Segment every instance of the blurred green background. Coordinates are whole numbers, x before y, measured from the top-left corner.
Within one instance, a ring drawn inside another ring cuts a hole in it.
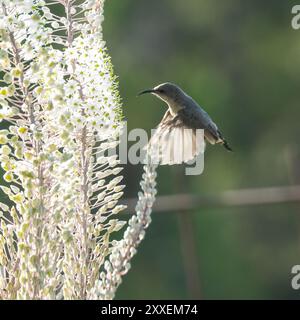
[[[107,0],[105,7],[104,35],[119,81],[124,104],[124,112],[129,128],[145,128],[148,132],[157,125],[166,109],[163,103],[151,96],[135,97],[139,91],[166,81],[177,83],[205,108],[219,126],[236,152],[231,154],[219,146],[206,148],[204,173],[200,176],[185,176],[179,167],[159,167],[158,187],[159,195],[186,193],[198,195],[214,195],[225,190],[290,185],[300,184],[299,118],[300,80],[300,32],[291,28],[291,10],[296,1],[276,0],[269,1],[215,0]],[[300,263],[300,203],[239,207],[199,207],[191,212],[153,213],[153,221],[126,277],[117,294],[117,299],[179,299],[192,298],[215,299],[298,299],[300,292],[291,289],[291,266]],[[142,171],[142,167],[126,165],[125,172],[128,198],[136,196]],[[182,243],[186,236],[182,232],[182,223],[186,223],[193,228],[194,243],[194,255],[191,262],[194,267],[192,275],[186,265],[186,247]]]

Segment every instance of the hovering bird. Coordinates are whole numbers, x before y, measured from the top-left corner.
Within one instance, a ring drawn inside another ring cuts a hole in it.
[[[229,151],[233,151],[224,138],[217,126],[206,112],[189,96],[178,86],[172,83],[163,83],[152,89],[148,89],[141,92],[138,95],[149,93],[154,95],[163,101],[168,105],[168,109],[147,146],[155,147],[159,152],[159,160],[161,164],[177,164],[193,160],[201,151],[204,152],[204,142],[197,133],[197,129],[204,131],[204,139],[211,144],[221,144]]]

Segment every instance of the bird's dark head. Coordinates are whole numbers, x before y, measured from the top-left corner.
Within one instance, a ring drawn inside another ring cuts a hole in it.
[[[150,93],[153,94],[162,100],[169,104],[172,103],[176,102],[184,93],[177,85],[170,83],[164,83],[159,85],[152,89],[148,89],[141,92],[138,94],[141,95],[146,93]]]

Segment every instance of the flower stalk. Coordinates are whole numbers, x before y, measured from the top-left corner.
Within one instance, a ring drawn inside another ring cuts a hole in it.
[[[150,215],[156,192],[155,188],[156,166],[150,163],[146,164],[136,213],[130,220],[122,240],[115,240],[115,234],[127,224],[118,216],[126,207],[117,203],[123,194],[123,189],[120,162],[116,155],[106,155],[118,145],[122,126],[121,104],[116,81],[102,35],[103,8],[104,0],[59,0],[50,2],[42,0],[0,0],[0,71],[3,76],[0,81],[0,120],[4,125],[0,133],[0,159],[6,184],[0,187],[6,199],[0,205],[0,299],[113,299],[122,277],[129,270],[130,262],[151,220]],[[62,8],[61,16],[53,11],[54,3]]]

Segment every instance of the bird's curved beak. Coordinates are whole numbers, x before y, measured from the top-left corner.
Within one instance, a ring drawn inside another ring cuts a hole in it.
[[[147,89],[139,93],[138,93],[137,97],[138,96],[148,93],[154,93],[157,91],[154,89]]]

